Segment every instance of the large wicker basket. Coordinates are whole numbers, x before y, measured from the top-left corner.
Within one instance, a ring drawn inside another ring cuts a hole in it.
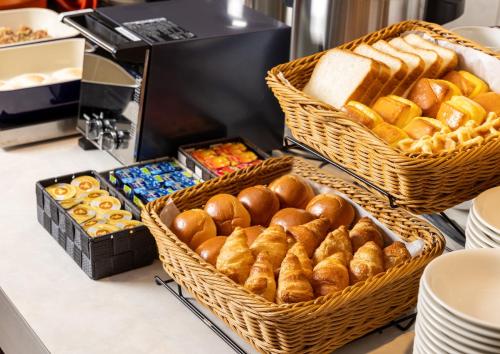
[[[159,215],[169,197],[164,197],[148,204],[142,213],[143,220],[156,239],[160,256],[164,269],[176,282],[184,287],[199,301],[260,352],[271,353],[324,353],[329,352],[391,321],[412,308],[416,303],[419,280],[425,266],[443,251],[444,240],[438,231],[427,223],[401,209],[392,209],[367,192],[326,174],[297,158],[287,157],[267,160],[260,165],[212,180],[171,195],[172,200],[180,210],[202,207],[211,196],[220,193],[236,194],[244,188],[257,184],[266,184],[278,176],[291,172],[344,193],[405,240],[423,239],[425,245],[423,253],[410,261],[348,288],[341,292],[304,303],[277,305],[251,293],[220,273],[211,265],[207,263],[175,236],[161,221]]]
[[[388,146],[365,127],[346,119],[344,114],[336,110],[331,106],[304,94],[301,90],[308,81],[316,63],[325,52],[281,64],[268,72],[267,81],[278,100],[285,114],[287,125],[296,139],[313,148],[323,155],[358,174],[392,195],[398,205],[418,214],[441,211],[467,200],[474,198],[479,192],[500,184],[500,138],[493,139],[484,144],[455,151],[451,153],[424,157],[412,157]],[[373,43],[380,39],[389,39],[411,30],[424,32],[436,39],[442,39],[479,50],[499,59],[500,55],[456,35],[436,25],[419,21],[407,21],[383,29],[341,46],[338,48],[351,49],[362,43]]]

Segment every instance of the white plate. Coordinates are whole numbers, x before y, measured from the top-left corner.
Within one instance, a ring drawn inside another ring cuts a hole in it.
[[[471,223],[475,226],[483,233],[488,237],[496,242],[500,242],[500,234],[497,234],[486,226],[482,224],[475,214],[473,210],[472,208],[469,214],[469,218]]]
[[[469,227],[470,228],[466,229],[466,237],[470,238],[473,242],[479,246],[479,248],[495,248],[495,247],[488,244],[489,243],[484,242],[482,238],[479,236]]]
[[[476,242],[485,247],[483,248],[500,248],[500,244],[495,243],[495,242],[485,235],[479,231],[475,225],[471,224],[469,226],[466,231],[468,231],[470,236],[471,234],[472,236]]]
[[[473,249],[492,248],[480,244],[476,241],[474,237],[470,235],[470,233],[467,229],[465,233],[466,237],[466,243],[467,249]]]
[[[494,231],[496,234],[500,234],[500,186],[498,186],[482,192],[478,197],[476,197],[473,202],[473,208],[475,215],[479,221],[487,227]]]
[[[468,353],[474,351],[484,351],[492,353],[500,353],[500,342],[491,344],[482,343],[483,337],[478,336],[473,340],[462,334],[466,331],[464,331],[456,326],[452,329],[448,320],[448,322],[440,318],[424,303],[423,305],[419,307],[419,312],[422,316],[421,323],[432,329],[432,333],[439,339],[458,350]]]
[[[432,337],[430,333],[423,323],[417,320],[415,324],[416,332],[420,337],[421,342],[425,348],[426,353],[453,353],[457,352],[452,348],[448,346],[443,343],[438,342],[434,337]]]
[[[496,332],[500,332],[500,249],[494,248],[487,249],[461,250],[445,254],[431,261],[425,269],[422,277],[422,281],[432,299],[450,312],[463,319],[475,325],[481,326]]]

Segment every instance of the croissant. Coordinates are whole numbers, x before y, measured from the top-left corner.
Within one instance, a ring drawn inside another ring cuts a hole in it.
[[[311,260],[308,256],[306,251],[302,243],[298,242],[297,241],[289,250],[289,252],[295,255],[298,259],[301,264],[303,271],[309,281],[312,279],[313,269],[313,265]]]
[[[268,251],[270,259],[273,266],[273,271],[277,274],[279,268],[287,252],[288,248],[287,237],[285,232],[282,226],[278,225],[273,225],[264,230],[251,245],[250,248],[254,256],[256,256],[262,251]]]
[[[276,294],[276,282],[275,280],[273,266],[271,262],[270,257],[267,251],[263,251],[258,254],[255,262],[250,270],[250,274],[244,285],[245,288],[254,293],[263,297],[269,301],[273,302]]]
[[[276,297],[278,303],[295,303],[303,301],[308,301],[314,299],[313,289],[302,268],[299,260],[295,255],[290,252],[288,252],[281,266],[278,279],[277,298]]]
[[[349,231],[345,226],[341,226],[333,231],[329,233],[325,239],[320,245],[314,252],[313,260],[314,264],[317,264],[331,255],[338,252],[343,252],[345,255],[347,263],[352,257],[352,252],[351,241],[349,237]]]
[[[368,279],[368,278],[384,271],[382,250],[374,241],[369,241],[357,250],[350,262],[349,270],[350,272],[350,279],[352,284]]]
[[[363,217],[358,221],[350,232],[349,236],[351,240],[353,251],[355,252],[364,244],[369,241],[374,241],[380,248],[384,248],[384,242],[382,234],[375,223],[371,219],[367,217]]]
[[[343,252],[338,252],[324,259],[314,267],[312,283],[314,290],[316,296],[323,296],[334,292],[341,291],[349,285],[349,275],[347,267],[346,268],[347,261]]]
[[[291,227],[289,229],[290,234],[294,237],[297,242],[301,242],[304,246],[306,250],[309,257],[312,257],[314,251],[325,238],[329,228],[330,222],[325,218],[319,218],[311,221],[305,224]]]
[[[226,240],[220,251],[219,255],[216,262],[216,269],[227,276],[234,281],[242,285],[248,277],[250,272],[250,269],[254,262],[254,258],[247,244],[247,238],[243,228],[237,227]]]
[[[384,264],[386,270],[392,267],[411,259],[411,256],[404,243],[396,241],[388,246],[384,248],[383,252]]]

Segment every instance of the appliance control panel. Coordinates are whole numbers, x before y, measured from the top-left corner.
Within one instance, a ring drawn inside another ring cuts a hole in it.
[[[82,114],[85,121],[84,126],[85,138],[95,143],[101,150],[108,151],[113,151],[121,149],[128,149],[131,136],[131,132],[132,126],[131,122],[125,119],[109,118],[102,113],[98,114],[94,113],[90,115]]]

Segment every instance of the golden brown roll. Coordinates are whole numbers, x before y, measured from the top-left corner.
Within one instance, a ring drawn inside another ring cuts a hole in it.
[[[441,105],[436,118],[453,130],[456,130],[466,124],[470,120],[472,120],[479,125],[485,120],[487,113],[481,105],[475,101],[465,96],[453,96],[452,98]]]
[[[287,237],[285,232],[283,228],[279,225],[273,225],[264,230],[251,245],[250,248],[254,256],[257,256],[261,252],[266,250],[269,255],[269,257],[273,265],[273,271],[277,274],[280,266],[287,252],[288,248]]]
[[[227,237],[226,241],[222,247],[216,262],[216,269],[227,276],[231,279],[239,284],[244,284],[249,275],[251,267],[255,261],[251,251],[248,246],[246,236],[242,228],[238,227]]]
[[[285,303],[294,303],[312,300],[314,296],[312,287],[303,270],[299,259],[293,254],[289,252],[283,261],[281,266],[278,280],[277,295],[276,299],[278,304]]]
[[[438,111],[442,102],[448,100],[455,95],[461,95],[460,89],[455,85],[449,81],[424,78],[421,78],[412,88],[408,96],[408,99],[416,103],[422,110],[423,117],[436,117]]]
[[[445,133],[450,132],[450,129],[437,119],[424,117],[415,117],[407,124],[403,130],[410,137],[413,139],[419,139],[425,136],[432,137],[436,132],[441,132]]]
[[[346,200],[338,195],[330,194],[319,194],[312,199],[307,205],[306,210],[317,218],[323,217],[328,219],[330,223],[330,230],[333,230],[342,225],[349,227],[351,224],[355,216],[355,212],[353,206]]]
[[[274,302],[276,294],[276,283],[272,264],[269,255],[266,251],[262,251],[257,256],[255,263],[252,265],[249,276],[245,282],[244,287],[255,294],[262,296],[269,301]]]
[[[314,192],[310,185],[302,178],[298,176],[288,174],[274,180],[269,186],[269,187],[277,196],[280,202],[280,208],[299,208],[303,209],[314,196]]]
[[[349,237],[349,230],[343,225],[338,228],[327,235],[325,239],[314,252],[313,261],[314,264],[317,264],[332,255],[339,252],[343,253],[345,257],[347,262],[352,258],[352,250],[351,241]]]
[[[266,228],[260,225],[255,225],[253,226],[252,226],[244,228],[244,231],[247,237],[248,246],[250,247],[251,245],[257,238],[265,229]]]
[[[302,244],[306,250],[309,257],[312,257],[315,249],[319,246],[326,236],[330,225],[328,219],[324,218],[319,218],[321,219],[316,219],[305,224],[301,225],[294,226],[289,229],[289,233],[294,237],[296,241],[302,243]]]
[[[384,271],[383,256],[381,248],[373,241],[368,241],[357,250],[350,262],[349,271],[351,284],[366,280],[368,278]]]
[[[308,212],[302,209],[294,208],[286,208],[279,211],[275,214],[271,220],[270,226],[275,225],[279,225],[283,227],[287,232],[290,227],[304,224],[310,222],[316,218]]]
[[[217,228],[218,235],[226,236],[231,234],[237,226],[244,228],[250,226],[250,214],[237,198],[228,194],[219,194],[210,198],[205,205],[205,210],[214,221]]]
[[[463,70],[458,71],[451,71],[442,78],[456,85],[460,89],[464,96],[466,96],[470,98],[474,98],[483,93],[487,92],[489,89],[487,83],[482,80],[478,77],[471,73]]]
[[[261,185],[255,185],[257,186],[250,187],[243,190],[238,194],[238,200],[246,207],[250,214],[251,218],[251,225],[257,225],[268,226],[272,216],[280,209],[280,203],[278,198],[275,193],[265,186]]]
[[[307,252],[302,243],[298,242],[296,242],[289,250],[289,252],[295,255],[298,259],[301,264],[303,271],[309,281],[312,279],[313,268],[313,264],[310,258],[308,257]]]
[[[484,93],[480,94],[474,98],[474,101],[478,103],[488,112],[493,112],[500,116],[500,93],[492,92],[486,92],[488,93]]]
[[[195,249],[202,243],[208,239],[216,236],[216,225],[210,216],[204,210],[198,209],[192,209],[183,212],[176,216],[172,222],[171,229],[180,240],[184,242],[193,249]]]
[[[372,132],[390,146],[397,147],[399,142],[404,139],[410,138],[409,137],[406,132],[405,132],[400,128],[396,126],[389,123],[383,122],[373,128]]]
[[[370,129],[383,121],[379,114],[377,113],[369,107],[359,102],[355,101],[351,101],[341,109],[350,120],[357,122],[365,126]]]
[[[353,251],[355,252],[368,241],[374,241],[382,249],[384,245],[384,240],[382,234],[375,223],[371,219],[367,217],[363,217],[357,222],[349,234],[351,241]]]
[[[347,267],[347,262],[344,253],[338,252],[324,259],[314,267],[312,279],[312,285],[316,296],[324,296],[345,289],[349,284],[349,273]]]
[[[407,99],[394,95],[391,95],[378,98],[372,108],[375,111],[388,123],[396,126],[402,128],[413,118],[422,115],[422,111],[418,105]],[[375,128],[379,126],[378,124]]]
[[[208,239],[196,248],[195,252],[199,254],[201,258],[202,258],[209,263],[215,266],[219,253],[227,238],[226,236],[219,236]]]
[[[384,248],[383,251],[384,264],[385,270],[411,259],[411,256],[406,247],[404,243],[396,241],[390,245]]]

